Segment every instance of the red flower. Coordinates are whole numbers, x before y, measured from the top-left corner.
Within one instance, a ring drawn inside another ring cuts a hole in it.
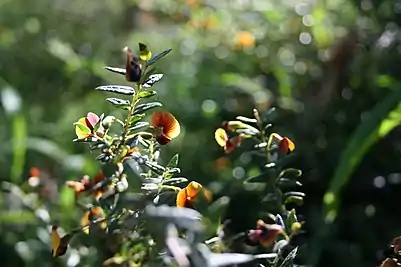
[[[156,139],[159,144],[164,145],[168,143],[173,139],[177,137],[180,133],[180,124],[172,114],[168,112],[156,112],[152,115],[151,122],[151,126],[153,126],[157,131],[156,135]]]
[[[283,227],[277,224],[267,224],[262,220],[258,220],[257,222],[257,226],[255,230],[250,230],[248,234],[248,237],[251,242],[258,243],[262,246],[264,247],[268,247],[272,245],[276,240],[279,235],[284,231]]]

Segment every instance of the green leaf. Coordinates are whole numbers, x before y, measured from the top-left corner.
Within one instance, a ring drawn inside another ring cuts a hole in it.
[[[132,116],[129,123],[131,125],[135,124],[141,120],[143,117],[144,119],[145,114],[136,114]]]
[[[340,194],[342,189],[349,181],[353,172],[369,149],[378,141],[383,138],[392,130],[401,123],[401,83],[392,87],[393,90],[371,110],[368,118],[362,122],[358,126],[351,135],[341,155],[333,176],[330,181],[328,189],[325,194],[323,200],[323,218],[327,224],[321,225],[314,242],[310,245],[313,247],[314,257],[311,259],[313,263],[318,261],[321,253],[322,243],[330,234],[330,225],[336,218],[341,198]]]
[[[293,179],[283,178],[279,178],[278,182],[277,180],[277,185],[280,187],[287,187],[302,186],[302,184],[300,182]]]
[[[188,179],[184,177],[176,177],[178,178],[173,178],[166,180],[161,183],[164,185],[173,185],[183,183],[188,181]]]
[[[335,219],[340,200],[340,194],[341,190],[348,182],[353,172],[360,162],[362,158],[373,144],[388,134],[392,129],[401,124],[401,104],[399,103],[401,100],[401,88],[399,84],[397,88],[374,107],[370,113],[369,117],[359,125],[349,139],[347,144],[341,156],[333,177],[330,181],[329,188],[324,197],[324,218],[326,222],[331,222]]]
[[[154,57],[149,60],[147,65],[149,66],[153,64],[160,59],[165,56],[173,50],[170,48],[158,54]]]
[[[157,174],[161,175],[165,172],[165,168],[162,166],[149,162],[145,162],[144,164],[150,169]]]
[[[162,105],[162,103],[158,102],[150,102],[152,103],[147,103],[138,105],[135,109],[133,113],[134,115],[137,114],[146,112],[146,111],[157,107],[161,107]]]
[[[121,74],[121,75],[125,75],[126,73],[126,69],[113,67],[107,66],[103,68],[105,68],[105,69],[114,73]]]
[[[139,92],[137,96],[139,99],[142,98],[148,98],[153,96],[157,94],[157,92],[155,91],[143,91]]]
[[[117,107],[125,110],[129,110],[130,108],[130,104],[131,104],[129,100],[127,100],[116,98],[106,98],[106,102],[107,101]]]
[[[298,222],[295,209],[292,209],[289,213],[286,219],[286,223],[287,229],[291,229],[292,224],[296,222]]]
[[[100,86],[96,88],[96,90],[108,92],[120,94],[125,95],[134,95],[135,93],[135,92],[134,88],[128,86],[112,85],[107,85],[105,86]]]
[[[137,122],[133,127],[129,128],[130,131],[134,131],[147,126],[150,124],[147,122]]]
[[[303,203],[303,197],[299,196],[288,196],[290,197],[286,198],[284,202],[285,204],[294,203],[298,205],[302,205]]]
[[[176,168],[178,165],[179,159],[179,155],[178,153],[174,155],[166,166],[166,167],[171,169],[172,168]]]
[[[298,248],[297,246],[296,248],[295,248],[289,253],[280,266],[281,267],[288,267],[292,266],[293,261],[295,258],[297,254]]]
[[[282,177],[284,177],[288,179],[294,179],[301,176],[302,175],[302,171],[298,169],[290,168],[283,170],[279,175],[280,179]]]
[[[244,182],[245,183],[265,183],[269,182],[269,178],[271,178],[274,173],[274,171],[275,170],[271,169],[258,175],[247,178]]]
[[[148,79],[146,81],[142,83],[143,87],[148,88],[152,87],[153,85],[159,81],[160,81],[163,76],[163,74],[153,74],[151,75],[150,75]]]
[[[284,195],[282,196],[287,197],[292,196],[305,197],[305,194],[301,192],[296,192],[290,191],[292,192],[288,192],[284,193]]]

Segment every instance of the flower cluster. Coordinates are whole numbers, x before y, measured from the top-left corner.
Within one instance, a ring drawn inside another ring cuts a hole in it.
[[[180,135],[181,127],[176,117],[168,111],[156,110],[164,106],[159,102],[149,100],[158,93],[151,88],[164,77],[153,66],[155,62],[169,53],[169,49],[153,57],[146,45],[140,43],[138,57],[128,47],[124,48],[126,59],[125,68],[105,67],[107,70],[125,77],[133,86],[108,85],[96,87],[96,90],[130,97],[129,99],[112,97],[105,100],[114,106],[127,112],[125,118],[121,119],[105,114],[98,115],[92,112],[74,122],[76,137],[75,142],[88,144],[88,149],[94,153],[101,166],[95,176],[84,175],[80,180],[66,182],[65,186],[74,191],[76,206],[84,210],[81,220],[77,222],[79,226],[61,237],[55,224],[51,229],[52,255],[55,258],[66,254],[69,242],[73,236],[80,234],[88,235],[101,233],[120,240],[112,252],[115,256],[104,262],[127,266],[139,266],[153,264],[156,260],[158,266],[169,265],[190,266],[190,261],[196,266],[218,266],[254,262],[262,266],[271,262],[276,266],[284,257],[283,247],[293,247],[292,251],[284,260],[291,263],[296,254],[297,247],[292,244],[292,237],[301,232],[302,223],[298,221],[295,209],[287,210],[286,205],[293,203],[300,204],[304,196],[301,192],[282,190],[281,185],[301,186],[296,179],[302,172],[295,169],[283,169],[283,165],[278,163],[281,159],[294,151],[295,145],[289,138],[270,131],[271,125],[254,109],[254,118],[239,116],[234,121],[225,121],[215,132],[215,139],[218,145],[224,149],[225,153],[229,153],[240,147],[245,140],[255,142],[253,149],[257,150],[266,160],[264,168],[269,171],[243,180],[244,184],[255,183],[264,184],[266,188],[263,192],[267,210],[263,210],[257,215],[264,219],[267,213],[272,222],[262,219],[256,220],[256,229],[249,229],[244,233],[231,233],[223,229],[226,222],[219,221],[223,216],[222,210],[216,217],[216,210],[221,210],[229,204],[228,197],[217,198],[211,191],[198,182],[189,180],[185,177],[180,177],[179,158],[177,153],[164,165],[160,165],[160,151]],[[205,224],[201,221],[201,210],[212,215],[209,224],[219,224],[223,230],[216,231],[217,236],[207,241],[203,240]],[[240,240],[241,244],[254,248],[263,249],[266,253],[254,255],[258,250],[245,251],[233,254],[229,253],[238,239],[233,234],[238,234],[246,238]],[[218,255],[214,251],[228,251]],[[154,255],[160,255],[153,259]]]

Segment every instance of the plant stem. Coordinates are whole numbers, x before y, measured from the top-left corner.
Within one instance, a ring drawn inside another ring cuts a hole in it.
[[[138,94],[142,89],[142,85],[140,84],[138,84],[138,91],[133,95],[132,102],[130,107],[129,112],[124,124],[124,127],[122,135],[122,139],[119,145],[119,147],[120,147],[125,144],[125,142],[127,138],[128,132],[129,134],[130,121],[133,115],[133,113],[137,103],[139,102]]]

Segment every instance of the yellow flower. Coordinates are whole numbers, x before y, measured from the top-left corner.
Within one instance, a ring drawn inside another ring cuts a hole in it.
[[[215,132],[215,139],[218,144],[222,147],[223,147],[225,152],[228,153],[232,152],[233,150],[241,145],[243,138],[243,136],[241,135],[230,138],[229,137],[225,130],[221,128],[218,128]]]
[[[68,243],[72,236],[71,234],[67,234],[61,238],[58,233],[57,230],[58,227],[54,225],[51,230],[51,240],[52,244],[51,245],[52,249],[51,251],[53,258],[56,258],[65,254],[67,250],[68,246]]]

